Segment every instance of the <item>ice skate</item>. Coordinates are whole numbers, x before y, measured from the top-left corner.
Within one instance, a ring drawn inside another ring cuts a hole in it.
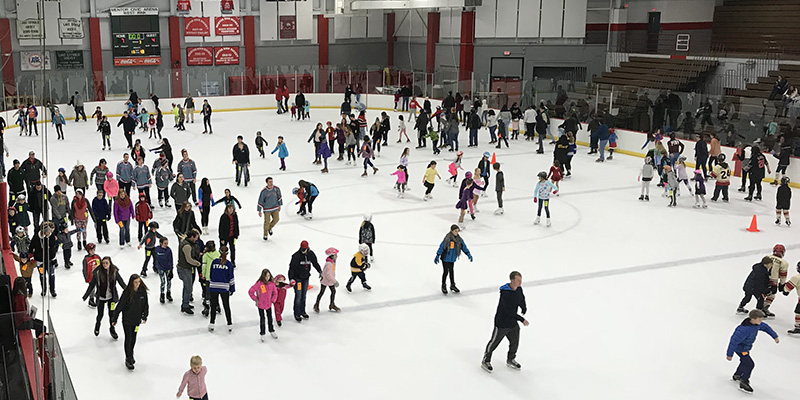
[[[508,359],[506,365],[510,368],[517,370],[520,370],[522,366],[513,359],[510,359],[509,361]]]
[[[644,201],[644,195],[640,195],[639,199],[637,200]]]
[[[741,192],[745,192],[745,187],[743,186],[739,188],[738,191]]]
[[[787,219],[785,222],[788,228],[789,227],[791,226],[791,221]]]
[[[313,307],[313,311],[316,313],[319,313],[319,303],[317,303],[319,302],[315,303]]]
[[[759,194],[760,195],[756,195],[754,198],[755,200],[760,201],[762,200],[762,196]]]
[[[321,173],[326,173],[330,172],[328,170],[328,168],[323,168],[322,170],[321,168]]]
[[[649,201],[650,200],[649,195],[646,195],[645,197],[645,201]]]
[[[447,293],[448,295],[448,290],[446,285],[444,284],[442,284],[441,289],[442,293],[446,295]]]
[[[775,224],[778,226],[780,226],[781,223],[780,219],[776,219]]]
[[[160,300],[159,300],[161,304],[165,304],[165,296],[162,292],[161,294],[160,296]]]
[[[701,207],[704,209],[708,208],[708,205],[705,203],[703,203]]]
[[[159,207],[163,207],[164,206],[163,204],[163,200],[161,199],[159,199]]]
[[[368,291],[371,291],[372,288],[365,282],[363,283],[362,284],[363,288]]]
[[[762,310],[762,311],[765,315],[765,318],[774,318],[775,316],[775,314],[770,312],[769,310],[770,306],[765,306]]]
[[[171,295],[171,292],[167,291],[166,293],[166,297],[167,301],[171,303],[172,301],[173,303],[173,299]]]
[[[736,311],[737,314],[748,314],[749,311],[746,309],[742,307],[738,307]]]
[[[548,218],[546,220],[546,225],[547,227],[551,227],[551,220],[552,219]]]
[[[613,160],[613,156],[611,155],[610,155],[605,159],[608,160]]]
[[[537,217],[534,222],[534,225],[538,225],[540,222],[540,217],[537,216]]]
[[[367,172],[365,170],[361,175],[361,177],[365,177],[367,176]]]
[[[496,215],[503,215],[504,213],[504,212],[503,208],[499,208],[493,213]]]
[[[229,334],[230,333],[231,333],[233,329],[233,324],[231,323],[230,322],[227,326]]]
[[[699,203],[695,203],[697,204],[694,204],[693,208],[700,208],[700,204]]]
[[[751,201],[754,199],[750,196],[747,197],[743,199],[746,201]]]
[[[475,213],[470,213],[470,218],[471,216],[472,220],[475,220],[476,218],[474,214]]]
[[[349,280],[345,287],[348,293],[352,293],[352,290],[351,285],[352,287],[352,282],[350,281]]]
[[[201,229],[203,229],[203,233],[204,235],[208,235],[209,233],[208,227],[205,226]]]
[[[455,285],[451,285],[450,288],[450,290],[454,293],[460,293],[460,291]]]
[[[262,334],[261,336],[260,334],[260,340],[262,343],[265,342],[265,338],[266,336]]]
[[[329,306],[329,311],[334,312],[340,312],[341,310],[340,308],[335,305],[335,303],[331,303]]]
[[[483,361],[481,364],[481,368],[485,371],[492,374],[493,368],[490,362],[486,361]]]
[[[788,334],[800,334],[800,326],[796,326],[791,330],[787,330]]]
[[[749,385],[749,381],[745,380],[740,380],[739,390],[740,390],[746,393],[752,394],[753,390],[751,386]]]
[[[134,366],[130,361],[126,360],[125,363],[125,365],[127,369],[133,371],[135,367]]]
[[[377,168],[373,167],[373,174],[378,174],[376,173],[380,170]]]
[[[111,337],[115,340],[119,339],[118,338],[118,334],[116,332],[114,327],[112,325],[109,330]]]
[[[213,333],[215,329],[215,324],[211,323],[208,326],[208,331]]]

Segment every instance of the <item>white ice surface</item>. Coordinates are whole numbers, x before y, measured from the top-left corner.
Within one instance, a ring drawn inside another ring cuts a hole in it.
[[[144,280],[150,288],[150,320],[140,328],[134,373],[125,370],[122,343],[111,340],[105,320],[99,338],[92,335],[95,312],[79,300],[86,286],[79,268],[57,270],[58,297],[49,304],[79,399],[172,399],[191,355],[201,354],[208,369],[207,383],[211,400],[273,397],[373,399],[582,399],[731,399],[742,395],[729,379],[737,363],[724,360],[730,334],[743,318],[734,314],[749,269],[778,242],[787,244],[792,276],[800,249],[796,228],[773,226],[774,187],[765,186],[763,202],[745,203],[733,184],[730,204],[711,203],[706,210],[692,209],[693,199],[681,196],[678,209],[669,209],[654,183],[649,204],[640,202],[636,176],[643,160],[618,154],[613,161],[597,165],[582,147],[574,160],[574,176],[562,183],[562,196],[552,199],[553,228],[532,225],[535,211],[531,196],[537,171],[549,169],[553,147],[543,156],[534,155],[534,144],[519,140],[496,153],[506,178],[505,216],[495,216],[494,175],[490,181],[490,197],[479,200],[481,211],[462,234],[476,261],[471,264],[464,256],[455,266],[461,294],[444,296],[439,291],[441,268],[433,263],[436,247],[457,217],[457,189],[438,181],[431,201],[422,202],[421,175],[430,159],[438,160],[440,173],[446,180],[449,152],[433,157],[430,148],[415,151],[411,142],[410,190],[405,199],[397,199],[391,175],[406,144],[396,144],[396,131],[376,162],[381,172],[361,179],[361,169],[330,159],[330,173],[323,175],[313,161],[313,145],[305,143],[316,122],[335,118],[335,110],[312,110],[312,122],[294,122],[268,111],[214,113],[215,135],[202,135],[199,121],[176,133],[166,115],[165,135],[171,139],[177,162],[183,147],[198,164],[198,177],[209,177],[217,199],[228,186],[243,204],[236,274],[238,292],[232,298],[234,331],[206,332],[207,318],[179,314],[180,280],[173,279],[174,304],[158,304],[158,278],[152,275]],[[310,312],[318,288],[308,292],[310,320],[299,324],[292,319],[292,293],[288,293],[283,327],[276,328],[280,339],[259,343],[257,310],[245,292],[264,268],[286,275],[290,256],[307,239],[322,263],[326,247],[341,249],[336,279],[344,283],[349,276],[348,262],[357,248],[358,227],[365,212],[372,212],[377,235],[375,266],[366,273],[373,292],[363,292],[357,283],[350,295],[341,286],[336,295],[341,314]],[[761,333],[752,352],[757,365],[751,382],[758,398],[789,399],[796,389],[798,340],[785,334],[792,326],[797,295],[779,296],[772,309],[778,317],[768,322],[782,337],[779,346]],[[523,273],[531,326],[523,328],[517,360],[524,366],[519,372],[504,367],[506,341],[494,353],[495,374],[487,375],[478,365],[490,334],[500,286],[514,268]],[[67,123],[65,141],[50,140],[50,188],[58,166],[70,170],[78,158],[91,170],[100,157],[106,157],[112,170],[124,151],[124,140],[118,127],[113,132],[114,151],[103,151],[94,123]],[[261,222],[255,211],[257,196],[268,174],[282,190],[285,204],[274,236],[266,243],[261,240]],[[234,186],[230,150],[241,133],[251,149],[253,181],[248,188]],[[111,257],[125,275],[139,272],[144,252],[116,246],[117,229],[111,224],[111,245],[98,245],[98,254]],[[312,222],[297,217],[291,190],[302,178],[320,187]],[[287,172],[279,172],[276,156],[259,159],[253,142],[256,129],[262,131],[271,151],[278,135],[285,135],[290,154]],[[41,157],[41,140],[18,136],[15,128],[5,135],[13,158],[23,159],[31,148]],[[482,151],[494,151],[484,130],[479,149],[466,149],[467,134],[460,134],[465,168],[475,168]],[[155,219],[172,242],[173,209],[155,209]],[[215,239],[221,206],[212,210],[209,239]],[[745,232],[753,213],[758,214],[762,233]],[[79,266],[84,253],[74,249],[73,262]],[[137,132],[147,148],[158,144]],[[41,305],[37,281],[33,304]]]

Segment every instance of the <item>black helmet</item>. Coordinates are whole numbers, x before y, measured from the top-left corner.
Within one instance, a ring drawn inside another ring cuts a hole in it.
[[[154,221],[151,221],[148,226],[151,228],[159,229],[159,225],[158,222]]]
[[[783,176],[780,181],[781,185],[788,185],[790,182],[790,178],[787,176]]]
[[[726,159],[726,155],[723,153],[722,153],[717,156],[717,162],[720,163],[724,162]]]
[[[540,171],[537,175],[538,177],[542,179],[546,179],[547,177],[547,173],[543,171]]]

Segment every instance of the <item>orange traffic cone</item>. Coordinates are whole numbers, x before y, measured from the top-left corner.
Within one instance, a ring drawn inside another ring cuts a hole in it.
[[[496,162],[496,157],[495,153],[492,153],[492,156],[490,164],[495,164]]]
[[[746,230],[750,232],[760,232],[760,231],[757,226],[757,216],[755,215],[754,214],[750,225]]]

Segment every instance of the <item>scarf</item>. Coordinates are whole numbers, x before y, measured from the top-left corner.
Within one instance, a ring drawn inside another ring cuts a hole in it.
[[[87,205],[87,203],[86,198],[82,196],[79,201],[76,195],[74,199],[74,200],[76,208],[85,209]],[[64,195],[60,196],[56,196],[56,198],[57,198],[61,197],[63,199]],[[59,204],[61,203],[60,201]]]
[[[124,199],[118,196],[114,199],[119,205],[122,208],[127,208],[130,206],[131,202],[130,197],[126,196]]]
[[[457,256],[460,255],[462,248],[462,242],[460,238],[452,233],[453,232],[448,232],[444,239],[445,247],[445,251],[450,251],[449,242],[455,242],[455,248],[453,249],[456,253]]]

